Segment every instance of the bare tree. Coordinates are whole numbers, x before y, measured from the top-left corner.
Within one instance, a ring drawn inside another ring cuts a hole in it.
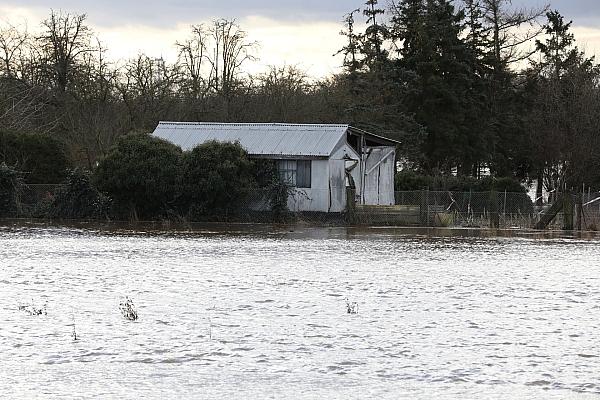
[[[26,28],[21,29],[7,22],[4,26],[0,27],[0,57],[2,64],[2,74],[3,76],[12,78],[17,77],[18,66],[16,65],[24,52],[29,40],[29,36]]]
[[[204,76],[205,70],[208,63],[207,57],[209,42],[209,34],[205,26],[201,24],[192,26],[192,33],[190,37],[184,41],[175,43],[179,50],[178,62],[181,67],[186,83],[184,86],[195,99],[201,98],[206,94],[208,87],[207,80]]]
[[[541,169],[540,173],[545,189],[550,192],[580,187],[584,183],[588,185],[598,182],[597,166],[600,162],[600,156],[597,151],[600,141],[600,137],[597,133],[600,125],[596,117],[600,111],[600,69],[596,66],[591,68],[585,65],[575,67],[559,79],[551,79],[541,84],[536,97],[534,112],[531,116],[531,130],[534,142],[534,153]]]
[[[528,9],[524,8],[513,9],[511,0],[480,0],[474,5],[480,7],[485,29],[491,40],[493,48],[493,63],[492,67],[495,73],[499,74],[514,65],[527,59],[536,51],[534,45],[527,49],[526,44],[533,44],[532,41],[544,30],[538,21],[546,12],[549,6]]]
[[[91,43],[92,37],[92,33],[89,27],[85,23],[87,16],[84,14],[72,14],[52,11],[50,17],[42,22],[43,34],[37,38],[45,56],[46,66],[49,71],[50,79],[53,85],[59,92],[64,93],[72,80],[78,62],[83,55],[94,50]]]
[[[47,114],[47,97],[42,89],[36,87],[30,86],[23,82],[16,80],[3,80],[0,80],[0,127],[7,130],[17,132],[21,131],[45,133],[50,132],[56,125],[56,121],[45,118]]]
[[[534,150],[532,157],[537,167],[538,181],[537,194],[541,197],[542,181],[548,191],[575,188],[584,183],[589,184],[599,178],[595,168],[600,160],[597,151],[599,143],[597,115],[600,110],[600,67],[595,64],[593,58],[588,58],[577,48],[574,35],[570,31],[571,22],[567,22],[557,11],[547,12],[548,22],[545,26],[546,40],[536,42],[541,54],[540,62],[533,63],[532,72],[536,79],[533,113],[530,117],[530,128]]]
[[[27,79],[29,75],[26,71],[31,68],[31,60],[28,56],[34,52],[26,26],[17,26],[7,23],[0,28],[0,60],[1,64],[0,75],[0,127],[12,131],[19,131],[24,130],[32,132],[45,132],[54,125],[42,121],[46,109],[46,97],[43,90]]]
[[[211,57],[208,59],[211,66],[210,81],[215,91],[229,99],[235,87],[237,78],[241,71],[242,65],[248,61],[257,60],[253,53],[257,46],[257,42],[249,42],[247,38],[247,33],[241,29],[234,20],[219,19],[214,21],[209,31],[212,37],[213,45]]]
[[[132,129],[152,129],[157,120],[166,116],[172,111],[175,101],[178,97],[180,74],[178,65],[168,65],[163,58],[152,58],[145,55],[139,55],[138,57],[129,61],[124,69],[118,87],[122,100],[127,108]]]
[[[286,121],[293,122],[304,122],[303,119],[309,116],[305,115],[309,101],[309,94],[311,91],[311,85],[307,73],[296,66],[285,66],[281,67],[271,66],[268,72],[259,76],[257,90],[258,94],[261,98],[259,103],[265,110],[267,120],[274,122]]]
[[[98,157],[104,155],[119,135],[128,130],[128,121],[125,114],[122,110],[122,103],[117,90],[118,76],[117,71],[106,59],[106,50],[98,39],[94,52],[87,53],[81,57],[74,81],[75,85],[70,91],[70,95],[65,101],[65,105],[62,116],[65,129],[64,135],[78,161],[85,163],[88,168],[92,168]]]

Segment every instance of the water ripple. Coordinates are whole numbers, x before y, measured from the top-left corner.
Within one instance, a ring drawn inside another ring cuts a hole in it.
[[[201,392],[205,398],[441,398],[526,398],[559,399],[582,395],[600,395],[600,353],[600,269],[595,267],[600,249],[599,242],[568,239],[535,240],[518,238],[439,238],[422,236],[352,233],[335,229],[269,232],[240,231],[227,234],[209,230],[199,233],[106,233],[84,229],[0,228],[0,355],[0,393],[7,398],[32,398],[41,390],[50,397],[68,397],[77,392],[83,397],[116,398],[194,398]],[[118,310],[119,299],[126,294],[134,300],[141,318],[134,323],[123,319]],[[18,310],[19,304],[47,304],[48,316],[32,316]],[[359,303],[359,314],[347,314],[346,300]],[[136,381],[135,394],[128,388]],[[70,336],[75,328],[78,341]]]

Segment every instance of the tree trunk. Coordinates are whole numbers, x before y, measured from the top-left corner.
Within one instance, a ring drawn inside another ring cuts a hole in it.
[[[536,194],[536,205],[538,206],[542,206],[543,204],[543,197],[542,199],[543,193],[543,172],[544,171],[540,170],[537,175]]]

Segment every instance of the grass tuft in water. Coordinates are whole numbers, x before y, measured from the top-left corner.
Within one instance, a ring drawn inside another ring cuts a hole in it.
[[[19,305],[17,310],[22,311],[32,316],[36,316],[47,315],[47,303],[46,303],[41,307],[37,307],[32,298],[31,304],[30,304]]]
[[[122,315],[127,319],[131,321],[136,321],[138,318],[138,314],[134,304],[131,298],[127,296],[126,296],[124,300],[123,299],[119,305],[119,308]]]
[[[74,341],[77,341],[78,339],[76,329],[75,323],[74,314],[72,314],[72,319],[73,323],[72,325],[73,329],[71,335]]]
[[[358,312],[359,306],[357,302],[349,302],[349,301],[346,297],[346,303],[347,313],[350,314],[358,314]]]

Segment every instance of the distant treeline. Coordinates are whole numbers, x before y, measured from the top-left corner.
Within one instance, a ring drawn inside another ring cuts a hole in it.
[[[368,0],[361,9],[352,11],[344,17],[344,70],[340,74],[316,81],[294,66],[273,67],[266,73],[253,76],[244,73],[244,66],[258,56],[257,47],[234,21],[224,19],[191,27],[189,36],[175,43],[180,55],[174,63],[141,54],[118,65],[106,59],[106,52],[86,23],[86,15],[52,12],[35,32],[5,23],[0,31],[0,131],[20,135],[43,135],[63,141],[70,165],[94,169],[120,137],[130,132],[151,132],[159,120],[243,122],[348,123],[401,141],[397,158],[407,170],[430,176],[455,175],[478,179],[485,175],[543,182],[548,190],[589,186],[600,189],[600,122],[599,69],[596,63],[577,48],[567,20],[551,9],[515,9],[509,0],[395,0],[385,9],[375,0]],[[0,160],[20,170],[29,164],[25,158],[3,153]]]

